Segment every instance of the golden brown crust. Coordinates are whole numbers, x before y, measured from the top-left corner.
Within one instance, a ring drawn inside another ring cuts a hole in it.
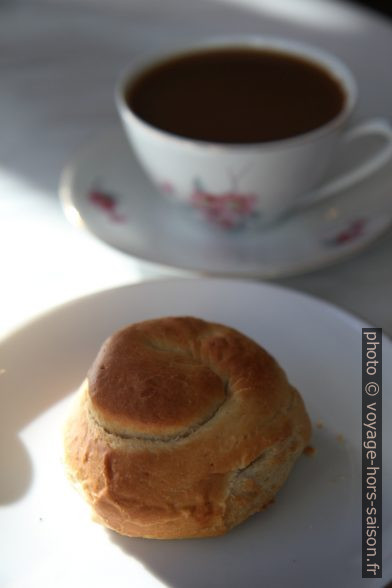
[[[180,329],[178,322],[173,330],[172,321],[169,319],[156,326],[156,321],[150,321],[124,329],[116,333],[106,341],[88,374],[90,395],[96,418],[110,431],[125,435],[140,435],[171,436],[181,434],[184,430],[208,420],[225,400],[225,383],[209,366],[203,364],[198,356],[194,356],[188,348],[186,331],[190,331],[188,321]]]
[[[79,486],[103,523],[121,533],[132,536],[167,538],[211,536],[223,533],[269,503],[286,479],[292,466],[310,439],[310,423],[300,396],[288,382],[284,373],[272,357],[257,344],[233,329],[192,318],[159,319],[130,326],[116,334],[105,343],[80,390],[78,402],[68,422],[65,439],[66,459],[70,475]]]

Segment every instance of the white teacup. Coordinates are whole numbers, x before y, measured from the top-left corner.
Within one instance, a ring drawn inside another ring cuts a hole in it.
[[[176,202],[186,204],[201,210],[206,218],[222,226],[230,228],[241,225],[268,225],[287,213],[328,197],[365,178],[385,164],[392,156],[392,129],[388,121],[380,118],[368,120],[348,129],[346,127],[357,101],[357,87],[352,73],[340,60],[324,51],[298,42],[268,37],[249,37],[240,39],[216,39],[163,55],[145,58],[135,64],[121,79],[116,88],[116,104],[126,133],[143,168],[162,194]],[[250,47],[294,55],[323,68],[339,83],[345,96],[342,107],[336,116],[316,129],[284,139],[258,143],[222,143],[197,140],[173,134],[155,127],[135,114],[127,102],[126,93],[132,91],[132,86],[148,68],[188,53],[226,47]],[[346,143],[373,135],[384,138],[380,149],[357,167],[325,183],[325,177],[341,142]]]

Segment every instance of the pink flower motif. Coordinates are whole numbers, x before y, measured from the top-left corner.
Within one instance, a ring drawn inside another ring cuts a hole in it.
[[[191,199],[192,205],[201,210],[207,219],[225,228],[231,228],[238,227],[245,224],[248,219],[256,214],[255,207],[257,199],[255,195],[230,192],[216,195],[200,190],[195,190],[192,194]]]
[[[350,222],[350,224],[330,239],[329,238],[326,242],[328,245],[337,246],[345,245],[358,238],[362,236],[367,223],[366,219],[361,218]]]
[[[176,191],[174,186],[171,182],[167,180],[164,180],[159,183],[159,189],[164,193],[168,195],[171,195],[175,193]]]
[[[103,212],[114,222],[123,222],[126,220],[125,216],[118,213],[117,210],[118,203],[115,197],[110,194],[101,191],[96,189],[94,189],[89,192],[88,197],[89,201]]]

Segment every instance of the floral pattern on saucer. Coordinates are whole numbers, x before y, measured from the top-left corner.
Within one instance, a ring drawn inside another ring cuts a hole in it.
[[[88,199],[90,203],[98,209],[102,211],[108,218],[110,220],[117,223],[121,223],[126,221],[126,217],[118,212],[118,202],[117,198],[113,195],[105,191],[96,188],[92,188],[88,194]]]
[[[358,218],[346,222],[345,226],[339,228],[339,230],[333,235],[329,237],[324,240],[325,244],[329,246],[336,247],[347,245],[365,235],[368,222],[366,218]]]

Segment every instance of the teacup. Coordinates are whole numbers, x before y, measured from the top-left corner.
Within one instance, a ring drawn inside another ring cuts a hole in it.
[[[392,129],[388,121],[380,118],[367,120],[351,128],[346,128],[357,101],[357,84],[348,67],[334,56],[320,49],[294,41],[267,37],[248,37],[206,41],[158,56],[143,58],[123,75],[116,88],[116,103],[125,131],[144,170],[163,195],[173,201],[200,210],[207,219],[227,228],[249,225],[266,226],[288,213],[326,198],[363,179],[384,165],[392,157]],[[341,143],[347,143],[373,135],[383,137],[382,146],[360,165],[327,182],[325,178]],[[226,71],[226,78],[220,79],[221,71]]]

